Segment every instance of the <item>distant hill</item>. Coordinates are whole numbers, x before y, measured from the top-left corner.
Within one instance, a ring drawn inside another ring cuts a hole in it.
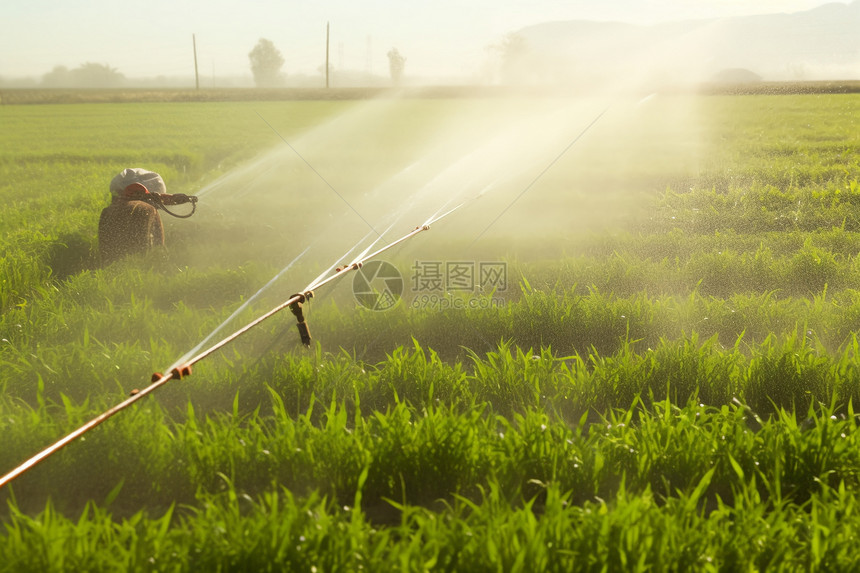
[[[652,83],[688,83],[717,80],[726,76],[725,70],[746,70],[766,81],[850,80],[860,78],[860,0],[846,4],[830,3],[811,10],[792,14],[778,14],[672,22],[650,26],[641,26],[615,22],[578,21],[548,22],[523,28],[515,32],[523,41],[518,52],[509,57],[503,69],[506,81],[532,83],[606,84],[619,82]]]

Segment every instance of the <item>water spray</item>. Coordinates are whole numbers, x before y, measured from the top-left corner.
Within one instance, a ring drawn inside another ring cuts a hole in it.
[[[304,307],[314,295],[314,291],[334,281],[348,272],[360,269],[367,261],[431,228],[436,223],[470,202],[465,201],[446,211],[452,200],[450,199],[435,211],[426,221],[398,239],[368,254],[369,250],[380,241],[385,233],[380,233],[315,169],[261,116],[259,117],[278,135],[347,206],[367,224],[372,231],[358,242],[342,257],[300,292],[293,295],[267,312],[203,351],[185,360],[188,355],[194,353],[219,331],[226,323],[247,306],[250,300],[232,315],[196,347],[171,366],[168,372],[164,374],[157,372],[152,375],[150,384],[141,390],[133,390],[130,396],[31,457],[0,478],[0,488],[8,484],[66,446],[111,417],[127,408],[172,380],[180,380],[191,375],[193,366],[281,311],[288,307],[296,318],[301,343],[307,347],[311,342],[310,332],[304,314]],[[557,162],[604,114],[606,110],[599,114],[567,145],[474,240],[473,244]],[[378,235],[373,243],[347,264],[338,267],[339,262],[348,258],[368,236],[374,233]],[[253,296],[256,297],[306,253],[307,249]],[[473,200],[482,196],[491,185],[483,188]],[[188,199],[192,204],[192,215],[196,206],[196,197]]]
[[[321,181],[327,185],[341,200],[345,204],[372,230],[376,232],[374,228],[361,213],[357,211],[353,205],[347,201],[323,175],[285,138],[261,115],[257,112],[258,116],[295,154],[298,158],[302,160]],[[380,237],[382,235],[377,233]]]
[[[606,112],[609,108],[607,107],[602,111],[583,129],[579,132],[561,152],[548,163],[545,167],[499,214],[475,237],[470,246],[479,240],[511,207],[543,177],[550,168],[564,156],[600,119]]]
[[[183,363],[197,352],[218,333],[232,320],[249,306],[265,291],[273,284],[297,262],[307,253],[310,247],[308,247],[292,260],[280,271],[262,287],[250,297],[225,320],[219,325],[196,346],[175,362],[168,370],[172,369]]]
[[[307,303],[314,295],[313,290],[307,287],[304,291],[294,294],[272,309],[208,348],[184,362],[173,366],[167,373],[154,373],[148,386],[140,390],[133,390],[131,396],[101,414],[33,456],[0,478],[0,489],[67,445],[113,416],[164,385],[171,380],[180,380],[191,375],[193,366],[274,315],[288,307],[296,317],[301,341],[305,346],[309,346],[311,341],[309,329],[303,314],[302,305]],[[310,284],[315,289],[322,287],[349,272],[361,268],[365,262],[429,229],[430,225],[439,221],[458,208],[454,208],[441,215],[433,217],[398,239],[367,255],[367,249],[359,256],[346,265],[336,268],[334,274],[326,276],[331,269]]]

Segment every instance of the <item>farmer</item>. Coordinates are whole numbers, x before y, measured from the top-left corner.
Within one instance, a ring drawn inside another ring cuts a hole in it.
[[[164,232],[158,209],[168,205],[177,205],[190,202],[196,204],[196,198],[183,194],[167,195],[165,183],[159,174],[139,168],[127,168],[113,178],[110,184],[112,203],[101,211],[98,233],[99,251],[102,265],[105,266],[127,255],[146,252],[150,247],[164,247]]]

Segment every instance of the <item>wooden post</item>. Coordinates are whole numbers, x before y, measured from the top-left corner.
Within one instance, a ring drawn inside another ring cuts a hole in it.
[[[196,39],[195,34],[192,34],[193,50],[194,55],[195,75],[195,89],[199,91],[199,79],[198,66],[196,46]]]
[[[325,67],[326,87],[328,90],[329,86],[329,22],[327,22],[326,33],[326,56]]]

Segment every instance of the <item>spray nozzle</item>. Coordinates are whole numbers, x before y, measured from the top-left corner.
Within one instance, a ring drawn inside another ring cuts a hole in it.
[[[310,346],[311,338],[309,331],[308,325],[305,321],[297,322],[297,328],[299,332],[301,341],[304,346],[308,347]]]
[[[302,344],[307,347],[310,346],[311,338],[308,326],[303,315],[303,309],[302,304],[313,297],[313,291],[307,291],[304,293],[298,293],[291,296],[290,298],[297,298],[297,300],[290,304],[290,309],[296,318],[297,322],[297,326]]]
[[[186,364],[178,366],[171,371],[173,378],[178,380],[191,375],[192,371],[191,366],[192,365]]]
[[[356,270],[363,267],[363,261],[358,261],[342,267],[337,267],[335,270],[336,273],[339,273],[348,269],[351,270]]]
[[[307,292],[294,294],[289,298],[294,298],[298,297],[298,300],[290,305],[291,310],[297,303],[299,305],[299,309],[301,304],[309,301],[309,299],[313,298],[314,294],[312,290],[305,291]]]
[[[192,374],[192,368],[190,364],[184,364],[173,368],[170,372],[170,376],[174,379],[179,380]],[[154,383],[162,379],[165,375],[159,372],[154,372],[151,377],[151,382]]]
[[[190,376],[192,372],[192,368],[190,364],[183,364],[172,369],[166,379],[174,379],[179,380],[185,377]],[[154,372],[151,377],[151,383],[161,382],[166,376],[160,372]],[[130,393],[131,397],[140,393],[140,389],[135,388]]]

